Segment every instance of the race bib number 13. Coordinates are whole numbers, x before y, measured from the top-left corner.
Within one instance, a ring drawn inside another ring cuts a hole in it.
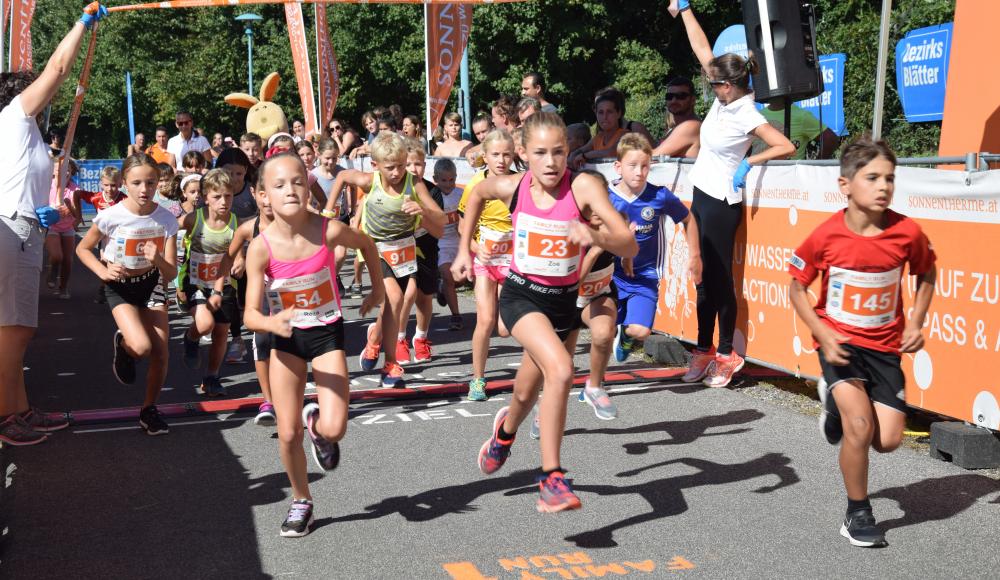
[[[896,317],[901,269],[897,268],[887,272],[859,272],[831,266],[829,270],[826,311],[828,316],[841,323],[860,328],[874,328],[892,323]]]

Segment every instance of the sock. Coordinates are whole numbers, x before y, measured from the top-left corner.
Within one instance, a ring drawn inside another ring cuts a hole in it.
[[[497,430],[497,439],[502,442],[507,443],[513,441],[517,433],[507,433],[504,428],[502,423]]]
[[[414,340],[423,339],[425,339],[427,335],[427,330],[422,330],[418,327],[415,332],[414,336]]]
[[[398,333],[398,341],[405,341],[406,337],[406,332],[404,331]]]
[[[858,510],[867,509],[871,510],[871,505],[868,497],[863,498],[865,499],[859,500],[853,500],[848,497],[848,503],[847,512],[850,513]]]

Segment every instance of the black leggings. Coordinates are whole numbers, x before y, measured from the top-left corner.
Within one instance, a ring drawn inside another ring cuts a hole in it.
[[[710,349],[713,344],[716,316],[719,322],[719,341],[718,352],[723,355],[731,354],[733,348],[732,344],[737,318],[737,305],[732,268],[735,236],[743,218],[744,204],[731,205],[725,200],[715,199],[696,187],[694,191],[691,211],[695,218],[699,230],[703,268],[702,283],[697,285],[698,348],[705,350]]]

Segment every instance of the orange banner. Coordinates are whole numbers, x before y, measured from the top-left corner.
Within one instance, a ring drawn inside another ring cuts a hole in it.
[[[301,4],[294,3],[284,5],[291,46],[293,60],[304,120],[306,134],[317,132],[314,90],[312,79],[310,61],[302,8]]]
[[[68,173],[69,167],[67,160],[71,158],[71,152],[86,92],[89,85],[90,77],[94,56],[99,23],[95,23],[92,28],[91,33],[79,82],[78,82],[61,152],[58,159],[57,187],[56,191],[62,191],[69,179]]]
[[[466,46],[472,23],[472,7],[453,3],[430,6],[426,9],[427,67],[427,100],[429,129],[436,128],[444,115]]]
[[[451,4],[485,4],[522,2],[526,0],[173,0],[156,2],[108,7],[109,12],[128,11],[146,9],[181,8],[224,6],[271,4],[372,4],[376,3],[389,4],[428,4],[432,5]]]
[[[9,14],[13,17],[9,40],[10,58],[8,70],[13,71],[29,70],[33,68],[33,61],[31,35],[30,29],[35,9],[36,0],[14,0],[8,9],[12,12],[4,11],[5,17]]]
[[[317,34],[317,55],[319,78],[319,92],[320,114],[319,125],[320,129],[328,126],[333,117],[339,95],[339,73],[337,67],[336,56],[329,35],[329,29],[326,11],[326,6],[316,4],[315,23]]]

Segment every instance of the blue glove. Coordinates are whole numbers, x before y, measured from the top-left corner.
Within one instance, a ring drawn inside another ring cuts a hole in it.
[[[58,210],[50,206],[45,206],[34,209],[40,225],[44,228],[48,228],[60,221],[61,217]]]
[[[682,11],[690,9],[690,1],[688,0],[678,0],[678,11]]]
[[[108,11],[106,7],[97,2],[91,2],[85,9],[79,20],[85,27],[88,30],[92,29],[94,23],[100,20],[108,15]]]
[[[746,177],[751,169],[751,166],[748,160],[744,159],[737,168],[733,178],[733,183],[734,191],[738,191],[746,186]]]

